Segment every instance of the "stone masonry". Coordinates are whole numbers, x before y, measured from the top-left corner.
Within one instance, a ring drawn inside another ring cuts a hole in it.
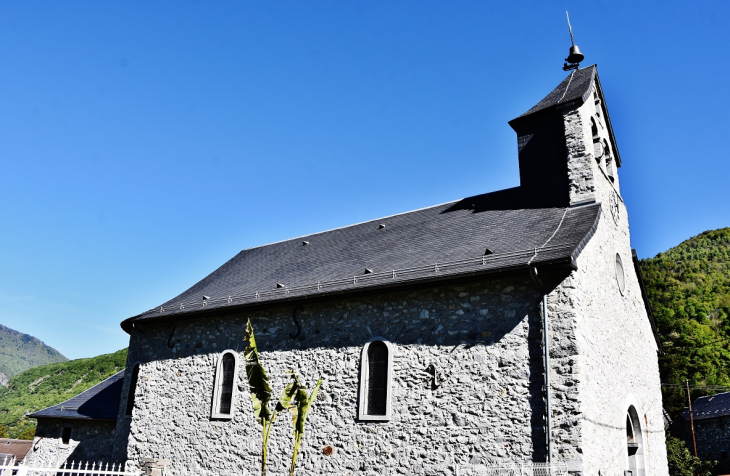
[[[34,464],[42,463],[51,465],[74,461],[116,463],[109,449],[113,447],[116,437],[115,422],[106,422],[74,420],[43,418],[38,420],[37,428],[32,451],[28,455],[28,460]],[[65,427],[71,428],[70,438],[67,444],[62,441],[62,432]]]
[[[621,474],[628,468],[625,430],[627,409],[633,405],[639,415],[643,442],[638,455],[644,467],[639,474],[667,474],[667,466],[656,343],[645,311],[637,276],[633,270],[627,211],[618,188],[618,177],[611,180],[606,172],[606,163],[596,160],[593,154],[586,154],[584,145],[591,142],[590,117],[602,122],[601,111],[592,97],[580,106],[564,110],[565,130],[584,137],[574,142],[581,144],[568,150],[570,169],[575,171],[575,200],[594,199],[602,204],[602,216],[596,232],[578,258],[578,269],[549,295],[549,311],[551,326],[551,355],[556,361],[551,370],[553,393],[565,404],[554,406],[553,425],[557,438],[557,449],[563,459],[581,461],[575,468],[587,474]],[[621,257],[626,283],[624,291],[619,290],[616,273],[616,253]],[[618,222],[612,216],[610,205],[612,192],[617,195],[619,206]],[[607,136],[605,123],[599,122],[600,135]],[[565,414],[555,414],[562,408],[566,410]],[[575,340],[565,338],[573,333]]]
[[[135,412],[130,423],[127,458],[134,461],[145,456],[170,460],[172,474],[253,474],[260,461],[260,428],[254,420],[243,365],[239,365],[234,417],[229,421],[210,420],[216,361],[224,349],[235,349],[241,356],[246,319],[251,318],[257,332],[257,340],[276,395],[283,388],[286,370],[294,368],[310,386],[321,376],[325,381],[310,417],[299,464],[305,473],[317,470],[325,474],[363,474],[375,467],[388,474],[411,474],[425,467],[445,467],[443,474],[453,474],[452,462],[527,461],[544,458],[542,371],[540,336],[539,291],[527,277],[395,293],[304,308],[301,334],[295,341],[289,334],[296,331],[290,307],[207,320],[190,320],[174,328],[174,348],[168,349],[170,327],[144,328],[144,338],[132,338],[129,363],[141,362]],[[360,348],[373,336],[382,336],[395,344],[393,420],[382,423],[356,422]],[[287,414],[277,424],[269,449],[271,474],[283,474],[290,456],[292,436]],[[426,368],[432,363],[436,367],[441,386],[433,390]],[[331,445],[336,451],[327,457],[322,448]]]

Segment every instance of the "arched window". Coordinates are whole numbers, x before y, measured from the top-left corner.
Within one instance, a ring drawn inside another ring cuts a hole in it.
[[[628,459],[627,464],[627,472],[632,476],[645,476],[645,469],[643,455],[643,440],[639,417],[634,406],[630,406],[626,415],[627,454]]]
[[[131,416],[134,408],[135,402],[135,397],[137,385],[139,370],[139,363],[135,363],[132,369],[130,380],[126,406],[125,416]]]
[[[358,418],[362,420],[375,421],[389,421],[391,417],[393,354],[394,346],[384,338],[376,337],[369,342],[362,348],[360,371],[360,384]]]
[[[613,183],[615,180],[615,173],[613,159],[610,147],[608,143],[604,138],[603,143],[603,147],[605,151],[605,164],[606,174]]]
[[[594,142],[598,141],[600,139],[599,136],[599,132],[597,122],[594,116],[590,118],[591,126],[592,138]]]
[[[211,418],[222,419],[231,419],[233,415],[235,388],[235,384],[238,360],[237,355],[234,351],[228,350],[223,352],[218,362],[216,369],[214,386],[213,403],[211,413]]]

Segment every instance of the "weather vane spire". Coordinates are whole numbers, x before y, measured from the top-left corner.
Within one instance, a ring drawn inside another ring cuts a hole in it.
[[[579,69],[579,63],[584,60],[584,55],[580,51],[577,45],[575,45],[574,38],[568,12],[566,10],[566,16],[568,24],[571,41],[571,46],[570,50],[569,55],[565,60],[563,68],[564,71],[575,70]]]

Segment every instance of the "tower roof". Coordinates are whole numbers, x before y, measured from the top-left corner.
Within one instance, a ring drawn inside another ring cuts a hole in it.
[[[567,105],[576,101],[583,102],[589,98],[596,75],[596,65],[592,65],[585,68],[572,71],[558,86],[534,106],[526,112],[517,118],[518,119],[555,106]]]
[[[554,108],[559,109],[581,104],[588,100],[594,87],[600,97],[602,109],[615,157],[617,167],[621,167],[622,163],[618,149],[605,100],[597,71],[597,67],[595,64],[584,68],[572,71],[557,87],[525,113],[510,121],[509,124],[514,128],[516,123],[539,112]]]

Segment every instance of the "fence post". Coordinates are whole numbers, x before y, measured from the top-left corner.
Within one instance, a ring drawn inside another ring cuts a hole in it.
[[[26,476],[28,472],[28,468],[25,463],[24,461],[21,461],[17,467],[18,469],[16,473],[14,473],[18,476]],[[13,474],[13,473],[12,469],[9,473],[9,474]]]
[[[166,471],[166,467],[170,465],[170,461],[168,460],[153,458],[141,458],[141,462],[140,467],[142,471],[142,476],[164,476]]]

